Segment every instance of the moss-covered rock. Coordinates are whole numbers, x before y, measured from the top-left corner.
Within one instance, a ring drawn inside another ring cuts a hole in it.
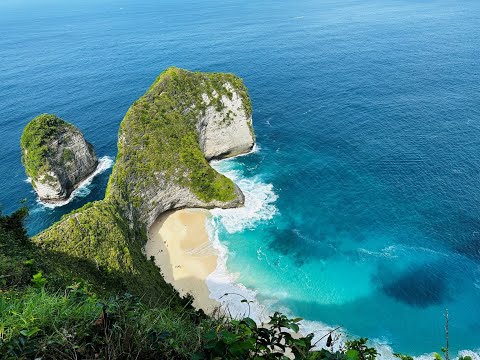
[[[28,123],[23,132],[21,139],[22,159],[27,175],[31,178],[32,184],[41,199],[48,202],[54,202],[67,199],[80,182],[89,176],[97,168],[98,160],[91,145],[85,139],[82,134],[77,128],[54,115],[42,114]]]

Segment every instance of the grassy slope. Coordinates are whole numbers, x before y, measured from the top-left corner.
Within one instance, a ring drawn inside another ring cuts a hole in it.
[[[106,358],[158,358],[159,354],[172,358],[183,358],[197,349],[198,344],[191,341],[200,335],[197,323],[210,321],[187,306],[187,301],[180,300],[175,292],[163,283],[164,293],[163,298],[142,301],[127,294],[118,274],[98,267],[93,263],[80,257],[37,247],[27,237],[21,223],[26,213],[23,209],[10,216],[0,216],[0,358],[31,358],[60,359],[78,356]],[[108,336],[105,336],[105,324],[94,324],[102,313],[103,303],[111,317]],[[156,268],[145,263],[148,272],[161,279]],[[31,281],[40,274],[40,281]],[[131,285],[138,280],[131,278]]]

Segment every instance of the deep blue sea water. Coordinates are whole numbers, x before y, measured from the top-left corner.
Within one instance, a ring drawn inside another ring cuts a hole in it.
[[[234,72],[243,78],[250,92],[259,150],[253,154],[214,165],[240,182],[248,194],[246,209],[235,212],[214,212],[218,242],[229,252],[225,270],[254,294],[260,304],[306,318],[311,326],[342,325],[349,333],[369,337],[400,351],[416,355],[439,350],[444,341],[443,314],[447,306],[450,314],[450,344],[453,351],[480,349],[480,3],[476,1],[367,0],[213,1],[66,1],[0,0],[0,202],[3,212],[12,212],[24,197],[31,212],[27,227],[33,235],[82,204],[103,197],[109,171],[102,173],[68,205],[50,210],[38,204],[22,167],[19,140],[24,125],[38,113],[53,112],[79,127],[101,156],[115,157],[118,126],[130,104],[144,93],[159,73],[171,64],[193,70]]]

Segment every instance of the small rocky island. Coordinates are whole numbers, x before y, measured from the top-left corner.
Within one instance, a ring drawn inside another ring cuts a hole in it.
[[[42,201],[53,203],[66,200],[77,186],[81,182],[94,172],[98,164],[98,160],[91,144],[87,142],[78,128],[54,115],[48,114],[41,114],[28,123],[24,130],[21,138],[22,160],[27,173],[35,190]]]

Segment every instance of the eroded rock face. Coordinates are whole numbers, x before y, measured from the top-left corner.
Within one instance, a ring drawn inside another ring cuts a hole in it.
[[[146,202],[148,209],[143,217],[144,222],[146,223],[148,228],[153,224],[160,214],[172,209],[193,208],[202,208],[206,209],[221,208],[234,208],[243,206],[245,199],[244,195],[238,186],[234,184],[236,195],[234,199],[229,201],[212,200],[208,201],[201,200],[186,187],[183,187],[173,182],[162,182],[160,188],[155,188],[149,189],[148,193],[145,193],[147,201]]]
[[[57,202],[66,200],[77,186],[81,182],[94,172],[98,164],[98,160],[94,152],[92,145],[87,142],[80,131],[74,126],[53,115],[43,114],[32,120],[25,128],[21,142],[23,157],[23,162],[26,168],[27,175],[31,178],[32,184],[40,199],[47,202]]]
[[[253,147],[255,142],[251,116],[247,116],[243,103],[242,98],[235,90],[230,83],[225,83],[224,87],[230,92],[231,96],[221,95],[220,102],[221,106],[211,106],[211,99],[220,96],[215,92],[208,94],[202,94],[203,101],[207,107],[204,116],[201,117],[198,123],[199,142],[204,155],[207,160],[230,157],[249,152]]]

